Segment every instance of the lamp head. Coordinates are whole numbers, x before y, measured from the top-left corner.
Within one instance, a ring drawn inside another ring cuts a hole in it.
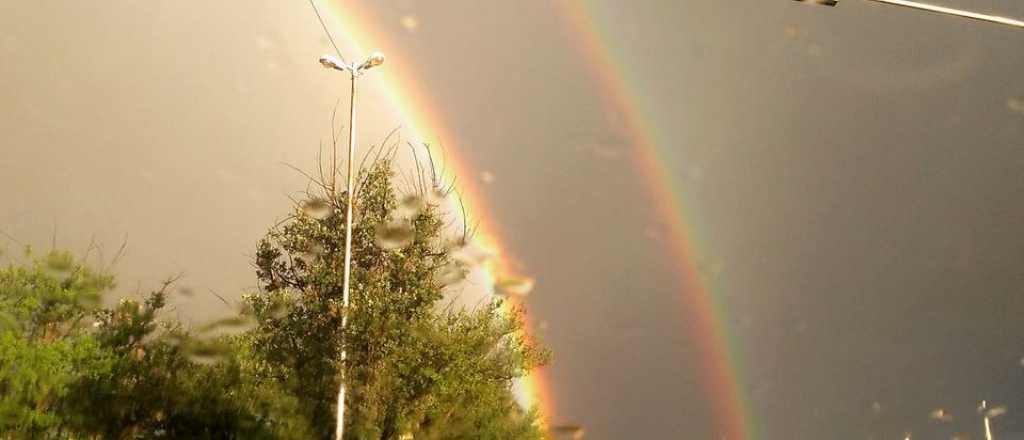
[[[839,0],[793,0],[800,2],[810,4],[821,5],[833,7],[837,6]]]
[[[358,67],[358,70],[366,70],[380,65],[384,63],[385,58],[383,54],[379,52],[375,51]]]
[[[319,62],[323,67],[328,69],[343,70],[347,70],[347,67],[341,62],[334,57],[329,55],[324,55],[319,58]]]

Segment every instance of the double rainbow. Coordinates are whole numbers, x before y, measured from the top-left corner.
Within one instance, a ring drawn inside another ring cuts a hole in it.
[[[693,331],[693,340],[697,347],[719,438],[731,440],[748,440],[753,434],[749,405],[742,392],[738,345],[725,325],[725,306],[714,292],[706,287],[697,268],[682,199],[671,189],[685,187],[666,167],[665,143],[656,138],[654,129],[636,101],[636,90],[631,88],[621,63],[613,57],[604,31],[592,9],[582,2],[562,1],[559,6],[579,48],[590,65],[594,79],[601,87],[607,105],[621,116],[623,126],[639,155],[636,161],[647,186],[659,203],[656,208],[659,216],[667,220],[671,259],[676,262],[682,303]],[[446,163],[455,176],[472,176],[470,165],[459,154],[458,136],[454,136],[431,104],[428,94],[418,87],[418,82],[408,74],[417,70],[399,56],[388,59],[389,68],[372,72],[396,113],[402,115],[407,129],[420,139],[444,139],[449,154]],[[383,33],[377,32],[360,5],[344,0],[333,0],[325,4],[331,16],[344,32],[347,45],[357,53],[365,54],[357,41],[388,54],[400,53]],[[483,248],[501,252],[501,232],[494,220],[486,215],[490,210],[478,187],[465,178],[458,187],[468,216],[478,222],[476,241]],[[553,397],[542,370],[533,372],[516,386],[521,403],[537,407],[545,421],[555,422]],[[500,260],[492,270],[491,277],[506,269]]]

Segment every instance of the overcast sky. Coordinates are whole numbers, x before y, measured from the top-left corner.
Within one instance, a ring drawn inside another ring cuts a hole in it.
[[[757,429],[763,439],[893,439],[910,430],[918,438],[947,438],[960,431],[981,438],[974,407],[983,398],[1010,409],[995,425],[999,439],[1024,430],[1024,96],[1024,32],[850,0],[833,9],[808,7],[788,0],[595,1],[590,7],[635,87],[634,103],[649,117],[687,206],[689,228],[702,245],[694,263],[711,268],[727,305],[726,323],[738,340]],[[131,294],[179,272],[198,295],[178,308],[186,320],[226,311],[208,291],[235,298],[256,283],[249,261],[257,239],[290,209],[288,195],[304,189],[304,178],[281,163],[311,169],[319,141],[330,138],[330,111],[348,93],[343,79],[314,63],[329,48],[307,3],[303,0],[42,2],[5,1],[0,24],[0,229],[26,245],[66,247],[81,253],[94,238],[109,258],[126,239],[128,252],[117,265],[122,293]],[[638,147],[617,129],[615,113],[560,9],[545,2],[394,1],[354,5],[388,38],[443,120],[473,172],[464,178],[480,186],[509,251],[539,283],[528,301],[534,321],[549,324],[540,334],[556,355],[548,374],[556,404],[554,422],[582,423],[591,439],[716,439],[708,393],[686,324],[696,311],[685,309],[662,220],[635,159]],[[362,148],[404,122],[374,89],[372,74],[360,107]],[[945,4],[1024,18],[1024,3],[1013,0],[947,0]],[[939,406],[953,411],[955,422],[943,425],[927,418]]]

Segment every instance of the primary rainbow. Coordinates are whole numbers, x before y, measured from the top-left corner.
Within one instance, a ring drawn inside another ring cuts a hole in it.
[[[460,147],[457,137],[452,134],[436,112],[431,102],[411,73],[416,71],[382,32],[374,32],[375,27],[357,2],[342,0],[324,0],[321,4],[326,6],[330,16],[336,23],[341,31],[334,34],[343,38],[342,44],[353,51],[351,59],[368,54],[364,47],[383,52],[388,56],[386,67],[372,71],[375,82],[382,85],[380,92],[385,96],[394,110],[403,120],[403,131],[424,142],[443,140],[446,154],[445,164],[451,175],[458,176],[457,188],[467,216],[476,224],[475,245],[499,254],[495,263],[491,264],[484,275],[492,280],[497,275],[507,273],[510,256],[503,252],[499,230],[493,219],[486,215],[490,210],[478,187],[474,185],[470,165],[459,153]],[[534,370],[530,375],[516,383],[517,398],[522,405],[537,408],[545,425],[553,414],[553,401],[542,370]],[[528,330],[532,328],[528,315],[526,325]]]
[[[685,184],[665,166],[673,160],[668,147],[670,143],[658,137],[650,118],[643,113],[637,98],[639,90],[629,78],[625,63],[614,55],[606,24],[601,22],[593,4],[580,1],[559,1],[558,5],[570,28],[576,44],[585,55],[594,79],[601,88],[607,105],[620,117],[622,130],[634,146],[635,160],[656,203],[656,213],[668,226],[667,236],[672,260],[679,275],[680,292],[694,342],[697,346],[708,394],[716,420],[717,439],[746,440],[757,437],[749,403],[744,394],[743,375],[740,370],[740,347],[726,325],[726,308],[722,298],[706,286],[697,267],[695,243],[691,240],[682,192]]]
[[[638,155],[635,161],[657,203],[657,214],[667,222],[671,257],[677,264],[682,302],[701,361],[701,367],[715,418],[719,439],[746,440],[756,437],[750,406],[743,391],[739,346],[726,325],[726,308],[720,297],[705,285],[695,263],[695,247],[691,240],[681,194],[673,189],[685,187],[663,164],[670,160],[664,141],[659,139],[635,99],[636,91],[627,80],[627,72],[612,54],[607,35],[593,11],[582,2],[562,1],[559,5],[580,49],[584,54],[610,108],[616,111]],[[459,143],[435,111],[428,96],[409,73],[416,71],[382,32],[377,32],[358,4],[345,0],[333,0],[325,3],[354,54],[365,55],[361,47],[370,47],[388,54],[388,67],[372,72],[396,112],[403,117],[406,129],[422,140],[444,140],[448,154],[447,164],[455,175],[461,177],[459,191],[468,216],[478,222],[476,240],[482,247],[501,252],[500,229],[487,214],[490,210],[478,187],[470,183],[471,167],[459,153]],[[546,422],[554,418],[554,403],[542,371],[536,371],[517,385],[521,402],[536,406]],[[491,276],[505,271],[506,253],[492,269]]]

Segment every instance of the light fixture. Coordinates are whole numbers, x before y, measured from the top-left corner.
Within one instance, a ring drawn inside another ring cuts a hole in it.
[[[339,70],[348,70],[348,68],[345,64],[334,57],[329,55],[324,55],[319,58],[320,64],[325,68]]]
[[[837,6],[839,0],[794,0],[794,1],[811,4],[821,5],[833,7]]]

